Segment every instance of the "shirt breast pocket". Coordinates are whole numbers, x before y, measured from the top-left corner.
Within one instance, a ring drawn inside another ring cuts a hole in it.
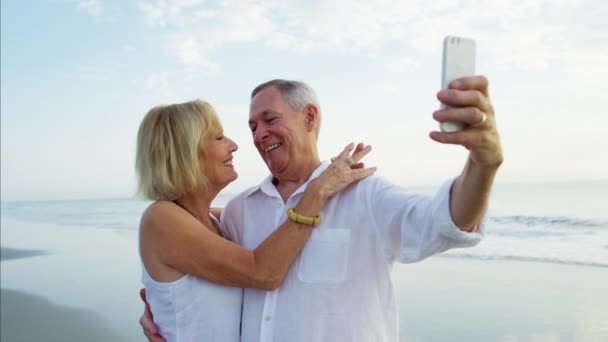
[[[309,239],[301,253],[298,262],[298,277],[302,282],[311,283],[336,284],[344,282],[347,270],[350,246],[350,230],[346,229],[314,229]]]

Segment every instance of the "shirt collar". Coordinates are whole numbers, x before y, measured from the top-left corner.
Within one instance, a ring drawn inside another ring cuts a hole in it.
[[[280,194],[273,183],[274,176],[269,175],[259,184],[250,189],[246,193],[247,197],[259,191],[263,192],[265,194],[270,197],[276,197],[280,198]],[[330,163],[329,161],[324,161],[315,169],[307,181],[300,186],[290,197],[292,197],[300,193],[304,192],[309,182],[318,177],[322,172],[326,170]]]

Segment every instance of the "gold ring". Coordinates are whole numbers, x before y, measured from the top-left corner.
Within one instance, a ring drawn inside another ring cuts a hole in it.
[[[486,123],[487,117],[487,116],[485,112],[482,112],[482,116],[481,121],[475,124],[471,125],[471,127],[479,127]]]

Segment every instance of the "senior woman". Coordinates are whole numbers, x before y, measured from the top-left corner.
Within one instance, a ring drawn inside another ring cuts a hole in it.
[[[217,194],[238,176],[233,165],[233,155],[238,146],[223,134],[222,126],[214,109],[204,101],[196,100],[190,102],[155,107],[148,112],[142,122],[138,132],[136,166],[140,193],[154,202],[145,210],[141,219],[139,244],[142,263],[142,279],[153,316],[160,333],[167,342],[180,341],[239,341],[242,287],[251,287],[270,290],[277,288],[314,229],[314,220],[327,199],[350,184],[371,175],[375,168],[351,169],[345,161],[353,148],[352,144],[346,147],[325,172],[311,182],[288,219],[254,250],[247,250],[224,237],[217,220],[211,213],[210,206]],[[366,148],[354,152],[352,159],[358,161],[371,149]]]

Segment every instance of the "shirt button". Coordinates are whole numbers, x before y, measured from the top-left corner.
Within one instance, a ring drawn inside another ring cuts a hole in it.
[[[266,315],[265,318],[266,321],[270,321],[272,318],[272,316],[270,315]]]

